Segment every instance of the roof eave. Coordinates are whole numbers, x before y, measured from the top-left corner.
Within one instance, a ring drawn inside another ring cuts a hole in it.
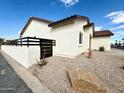
[[[86,19],[89,24],[89,18],[85,16],[75,15],[68,17],[63,19],[49,24],[48,26],[51,27],[59,23],[69,20],[78,18],[82,18]]]
[[[103,37],[110,36],[114,36],[112,35],[96,35],[98,36],[93,35],[93,37]]]
[[[102,37],[109,36],[113,36],[115,34],[113,33],[109,30],[102,30],[105,32],[110,32],[108,33],[104,35],[105,34],[101,35],[95,35],[95,32],[103,32],[101,31],[96,31],[93,33],[93,37]]]

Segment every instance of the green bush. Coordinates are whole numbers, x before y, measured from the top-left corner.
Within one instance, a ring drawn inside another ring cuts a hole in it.
[[[100,46],[99,49],[99,51],[105,51],[105,48],[102,46]]]

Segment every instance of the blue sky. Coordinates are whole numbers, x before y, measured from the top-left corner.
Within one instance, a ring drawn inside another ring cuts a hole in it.
[[[105,29],[109,29],[115,33],[115,36],[111,38],[113,42],[115,39],[122,40],[120,39],[124,37],[124,0],[0,0],[0,37],[3,37],[9,39],[17,38],[18,36],[18,34],[22,29],[26,23],[30,16],[34,16],[42,18],[44,18],[52,20],[58,20],[65,17],[70,16],[75,14],[82,15],[89,17],[90,21],[95,23],[96,29],[97,30]]]

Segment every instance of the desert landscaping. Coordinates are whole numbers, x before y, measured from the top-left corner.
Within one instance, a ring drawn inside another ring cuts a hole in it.
[[[124,93],[124,0],[105,0],[1,0],[0,5],[0,44],[0,93]]]
[[[124,93],[124,68],[123,70],[124,62],[124,51],[116,49],[111,49],[113,50],[109,52],[105,52],[93,51],[93,55],[91,59],[88,59],[87,57],[87,53],[81,55],[73,59],[68,58],[64,57],[60,57],[56,56],[48,58],[45,60],[48,62],[45,66],[41,67],[37,65],[36,64],[29,68],[28,70],[40,80],[40,82],[42,82],[44,86],[48,87],[49,89],[55,93],[80,93],[80,91],[77,92],[73,87],[72,89],[70,82],[69,77],[67,73],[69,68],[71,67],[73,70],[75,69],[79,70],[80,69],[86,73],[91,73],[95,75],[99,80],[98,79],[98,83],[102,85],[102,86],[99,87],[106,89],[108,91],[106,92],[100,92],[103,93]],[[96,84],[96,87],[98,84],[93,82],[92,83]],[[86,92],[89,93],[94,93],[92,92]],[[86,79],[85,77],[84,79]]]

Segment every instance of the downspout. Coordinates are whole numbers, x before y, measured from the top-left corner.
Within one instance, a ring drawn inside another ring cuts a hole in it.
[[[92,58],[92,46],[91,48],[92,44],[91,40],[93,36],[90,34],[89,39],[89,47],[88,58]],[[94,22],[92,25],[92,32],[94,35]]]
[[[92,32],[93,34],[92,35],[90,34],[89,46],[89,50],[92,50],[92,42],[91,41],[93,37],[95,31],[94,24],[93,22],[92,24]]]
[[[92,37],[90,33],[89,39],[90,37],[89,42],[89,50],[91,50],[91,41]]]

